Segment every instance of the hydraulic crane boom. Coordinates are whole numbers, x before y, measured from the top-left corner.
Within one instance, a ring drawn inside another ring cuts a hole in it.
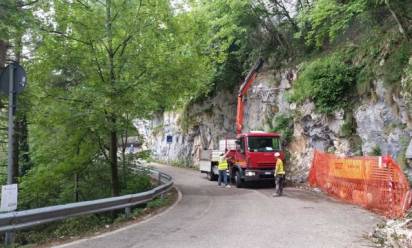
[[[236,126],[236,131],[238,135],[242,132],[244,115],[244,97],[246,94],[248,90],[256,78],[258,72],[261,67],[262,67],[263,63],[263,59],[259,58],[253,67],[249,72],[246,77],[239,90],[238,97],[237,107]]]

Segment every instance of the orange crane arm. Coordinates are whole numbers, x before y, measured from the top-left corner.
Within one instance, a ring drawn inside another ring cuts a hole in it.
[[[256,78],[257,74],[259,70],[263,64],[263,59],[259,58],[253,67],[249,72],[241,86],[239,90],[238,97],[237,107],[236,126],[236,133],[239,134],[242,132],[244,116],[244,97],[246,94],[248,90]]]

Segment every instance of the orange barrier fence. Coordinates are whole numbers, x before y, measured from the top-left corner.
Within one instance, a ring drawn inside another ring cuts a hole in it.
[[[390,218],[397,218],[403,216],[405,212],[411,205],[411,195],[408,181],[400,168],[390,156],[380,157],[371,156],[365,157],[341,157],[331,154],[315,151],[311,169],[309,175],[309,182],[312,187],[317,187],[331,195],[350,203],[356,204],[383,215]]]

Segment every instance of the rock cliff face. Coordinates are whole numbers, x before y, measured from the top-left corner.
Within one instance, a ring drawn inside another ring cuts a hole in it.
[[[218,149],[219,140],[225,137],[231,138],[235,137],[236,99],[236,92],[222,92],[216,96],[201,103],[196,104],[190,107],[185,113],[181,111],[161,113],[152,120],[139,120],[135,121],[135,125],[144,137],[146,142],[144,149],[149,149],[153,151],[153,156],[157,159],[165,161],[169,160],[181,163],[188,166],[193,165],[197,158],[199,149]],[[173,138],[171,145],[166,142],[166,135],[171,135]],[[186,124],[186,131],[181,127]]]
[[[257,130],[269,131],[271,122],[280,114],[293,116],[293,138],[286,148],[290,154],[290,160],[287,167],[289,180],[301,182],[306,180],[314,149],[348,155],[367,154],[378,151],[391,154],[396,158],[400,159],[405,151],[412,133],[412,110],[408,108],[402,97],[388,91],[379,80],[374,83],[374,97],[359,100],[357,105],[350,112],[346,113],[342,110],[337,111],[331,115],[323,115],[315,112],[315,107],[313,103],[308,101],[300,105],[288,102],[287,95],[297,77],[297,71],[295,67],[280,71],[275,71],[263,68],[252,87],[248,93],[245,111],[244,131]],[[237,91],[220,93],[216,96],[201,103],[192,105],[184,115],[180,112],[166,112],[149,121],[136,121],[136,125],[145,138],[147,148],[152,150],[155,157],[161,160],[171,160],[188,165],[193,165],[197,159],[197,153],[199,149],[217,149],[219,139],[235,137],[236,97]],[[166,143],[166,135],[173,135],[173,141],[170,145]],[[181,127],[184,121],[188,129],[183,131]]]

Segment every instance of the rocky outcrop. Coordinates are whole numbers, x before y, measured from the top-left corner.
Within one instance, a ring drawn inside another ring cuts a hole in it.
[[[398,248],[398,247],[407,248],[412,248],[412,217],[410,211],[405,218],[396,220],[389,220],[384,223],[380,224],[373,232],[369,234],[369,238],[379,247]]]
[[[193,165],[197,159],[199,149],[218,149],[219,140],[226,137],[233,138],[235,133],[234,127],[236,111],[236,94],[233,92],[224,92],[214,97],[193,105],[185,111],[176,111],[166,112],[159,114],[152,120],[136,120],[134,124],[145,139],[146,143],[144,149],[151,149],[153,155],[156,159],[165,161],[169,160],[181,163],[188,166]],[[168,144],[165,137],[169,135],[173,137],[172,143]]]
[[[245,114],[244,131],[257,130],[269,131],[272,123],[280,114],[293,116],[293,139],[286,149],[290,153],[289,170],[288,176],[291,181],[305,182],[310,167],[314,149],[345,155],[369,154],[379,150],[384,154],[388,153],[399,159],[406,149],[412,130],[410,118],[412,113],[405,103],[403,97],[387,90],[381,81],[377,80],[374,84],[374,98],[367,98],[359,100],[359,104],[347,113],[342,110],[337,111],[330,115],[316,113],[313,102],[307,101],[299,105],[288,102],[287,96],[297,76],[297,70],[293,68],[280,71],[274,71],[264,67],[249,92],[245,106]],[[220,93],[216,96],[200,103],[194,104],[184,113],[180,111],[161,113],[154,120],[136,122],[136,126],[143,132],[147,142],[147,147],[151,149],[156,158],[162,160],[170,159],[189,165],[193,164],[197,159],[197,150],[202,149],[217,149],[219,139],[235,137],[236,95],[237,91]],[[167,145],[165,135],[173,135],[173,144]],[[186,126],[186,131],[181,127]]]
[[[404,151],[405,147],[406,139],[409,139],[409,132],[412,131],[410,124],[409,116],[411,110],[408,110],[402,98],[392,94],[385,89],[382,81],[375,81],[375,90],[377,99],[373,101],[366,99],[362,100],[361,105],[355,110],[355,114],[357,125],[357,132],[362,139],[362,151],[366,154],[371,153],[375,147],[379,147],[383,154],[389,154],[396,158]],[[405,141],[401,142],[403,138]]]

